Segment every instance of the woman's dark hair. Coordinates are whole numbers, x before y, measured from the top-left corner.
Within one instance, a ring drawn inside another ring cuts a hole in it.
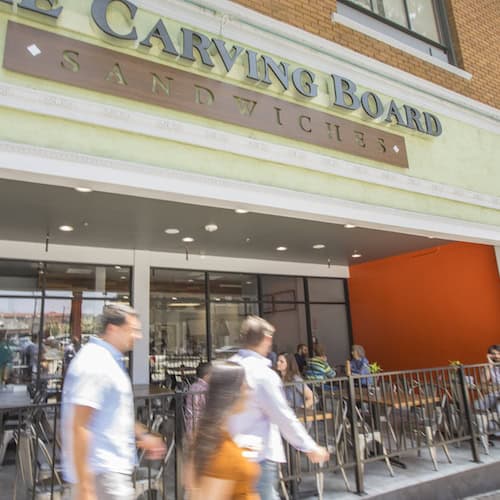
[[[243,367],[236,363],[228,361],[217,361],[212,363],[209,386],[204,410],[197,425],[197,430],[190,454],[193,460],[195,473],[197,478],[201,477],[214,454],[222,443],[225,423],[235,405],[242,393],[242,386],[245,380],[245,372]]]
[[[287,364],[287,368],[286,372],[284,376],[279,372],[280,377],[282,378],[283,382],[291,382],[295,381],[295,377],[300,375],[297,363],[294,355],[286,352],[282,352],[277,356],[283,356],[285,359]]]

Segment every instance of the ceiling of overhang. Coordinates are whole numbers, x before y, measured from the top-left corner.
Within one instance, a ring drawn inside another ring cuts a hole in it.
[[[342,225],[255,213],[237,214],[233,210],[99,192],[80,193],[70,188],[5,180],[0,181],[0,239],[44,242],[48,231],[51,244],[62,244],[173,252],[185,252],[186,246],[191,253],[244,258],[270,259],[310,263],[327,263],[328,257],[335,265],[347,265],[381,258],[449,243],[449,241],[358,227],[348,230]],[[73,226],[75,231],[67,233],[61,232],[58,227],[65,224]],[[166,235],[165,228],[179,228],[180,235]],[[209,234],[204,228],[208,224],[217,224],[218,230]],[[194,242],[188,244],[182,243],[182,237],[194,237]],[[314,244],[324,244],[326,248],[318,250],[312,248]],[[279,246],[287,246],[287,251],[280,252],[275,249]],[[355,250],[363,255],[357,259],[352,259]]]

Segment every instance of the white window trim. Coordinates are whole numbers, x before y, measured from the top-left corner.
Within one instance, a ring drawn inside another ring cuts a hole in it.
[[[373,29],[355,21],[344,15],[336,13],[332,13],[332,20],[334,24],[336,23],[344,26],[377,40],[387,44],[393,47],[447,71],[467,80],[471,80],[473,75],[457,67],[447,63],[429,55],[402,42],[393,37]]]

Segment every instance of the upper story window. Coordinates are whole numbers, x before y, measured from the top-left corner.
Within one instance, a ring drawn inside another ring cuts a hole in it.
[[[445,10],[441,0],[339,0],[337,4],[337,12],[368,28],[379,32],[422,52],[439,59],[444,62],[455,63],[446,18]]]

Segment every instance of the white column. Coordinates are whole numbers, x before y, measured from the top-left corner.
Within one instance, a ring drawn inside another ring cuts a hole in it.
[[[135,343],[133,354],[133,359],[132,380],[134,385],[149,384],[149,343],[150,335],[149,331],[150,293],[150,252],[146,251],[134,250],[134,256],[132,286],[132,293],[133,305],[140,315],[142,326],[142,338]]]

